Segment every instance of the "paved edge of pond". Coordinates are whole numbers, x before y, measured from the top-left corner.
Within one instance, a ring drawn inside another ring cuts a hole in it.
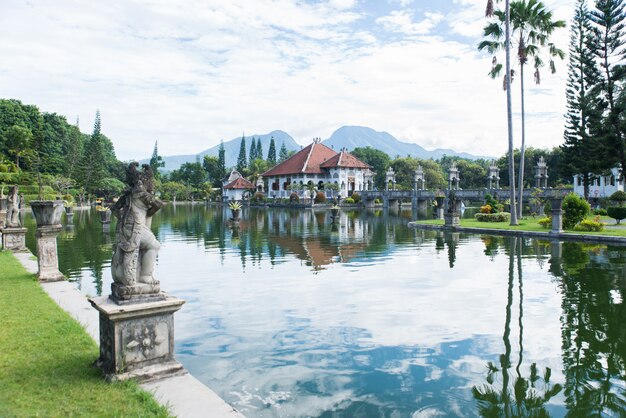
[[[462,232],[486,234],[491,235],[520,236],[534,238],[539,238],[551,240],[560,240],[590,242],[603,243],[622,245],[626,245],[626,237],[580,234],[572,233],[558,233],[534,231],[484,228],[456,226],[452,227],[448,227],[443,225],[423,224],[418,221],[408,222],[408,226],[412,228],[428,230],[438,230],[456,232]]]
[[[152,394],[159,403],[169,408],[170,413],[178,417],[203,417],[210,416],[216,418],[245,418],[242,414],[227,403],[208,387],[187,372],[183,375],[176,376],[140,384],[142,388]],[[91,307],[86,297],[82,294],[68,281],[58,281],[60,282],[40,283],[45,292],[64,310],[78,322],[99,345],[99,316],[97,311]],[[13,253],[29,273],[36,274],[38,270],[37,259],[29,252]]]

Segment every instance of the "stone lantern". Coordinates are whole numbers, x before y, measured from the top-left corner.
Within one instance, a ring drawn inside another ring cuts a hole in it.
[[[545,188],[549,187],[547,185],[548,180],[547,165],[543,156],[541,156],[537,162],[535,180],[536,178],[536,187],[541,188],[541,187]]]
[[[419,190],[424,190],[425,188],[425,181],[423,168],[420,164],[414,174],[414,188],[416,191]]]
[[[456,162],[453,162],[452,165],[449,170],[449,174],[448,189],[453,190],[459,190],[459,183],[460,179],[459,174],[459,170],[456,165]]]
[[[389,190],[389,184],[391,181],[392,185],[392,190],[395,190],[396,182],[395,172],[394,171],[392,167],[389,167],[386,172],[385,190]]]
[[[496,164],[494,160],[492,160],[488,169],[488,174],[487,178],[488,182],[488,188],[491,189],[499,189],[500,187],[499,183],[500,179],[499,174],[499,169]]]

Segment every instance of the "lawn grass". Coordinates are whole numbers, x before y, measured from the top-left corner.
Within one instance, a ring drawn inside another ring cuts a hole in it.
[[[170,417],[166,408],[159,405],[149,393],[144,391],[134,382],[106,383],[101,376],[101,372],[91,366],[98,355],[98,347],[82,327],[47,296],[33,275],[28,273],[10,252],[2,251],[0,255],[0,417],[29,416],[62,417],[83,416],[112,417]]]
[[[537,223],[540,218],[527,217],[529,218],[523,218],[518,221],[519,226],[512,226],[507,222],[480,222],[474,219],[460,219],[460,227],[475,228],[493,229],[502,230],[512,230],[536,232],[548,232],[551,230],[544,228]],[[609,224],[603,231],[599,232],[578,231],[568,230],[564,231],[564,233],[580,234],[585,235],[596,235],[609,236],[626,237],[626,229],[618,228],[613,228],[610,226],[615,224],[613,219],[601,217],[601,221]],[[415,222],[419,224],[438,225],[444,225],[444,220],[419,220]],[[594,219],[595,215],[589,218]]]

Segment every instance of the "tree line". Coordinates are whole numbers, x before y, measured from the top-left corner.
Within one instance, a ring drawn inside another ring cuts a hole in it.
[[[0,184],[33,185],[37,183],[37,173],[41,173],[48,198],[69,194],[66,198],[106,197],[118,195],[124,188],[125,163],[117,159],[112,142],[102,131],[102,120],[98,110],[91,135],[81,133],[77,124],[69,124],[66,118],[55,113],[40,112],[36,106],[23,104],[18,100],[0,99]],[[294,154],[288,151],[283,143],[277,153],[274,137],[270,139],[268,150],[265,154],[260,138],[251,137],[248,147],[246,138],[242,135],[239,160],[235,167],[226,167],[224,143],[220,144],[218,156],[209,156],[184,164],[180,168],[167,173],[162,173],[163,161],[156,142],[149,163],[155,174],[157,188],[165,199],[179,199],[202,198],[216,194],[228,172],[235,168],[254,183],[260,174]],[[367,147],[352,150],[356,157],[371,165],[376,173],[376,187],[383,188],[385,170],[391,166],[396,173],[397,187],[401,189],[411,189],[415,169],[420,165],[424,168],[427,189],[446,189],[448,169],[454,161],[461,172],[461,188],[484,188],[487,184],[487,172],[491,160],[470,160],[449,156],[436,160],[397,156],[393,158],[379,150]],[[550,186],[571,184],[569,173],[558,162],[564,157],[561,148],[543,150],[528,148],[525,153],[525,187],[533,187],[534,168],[539,157],[543,156],[550,167]],[[500,170],[501,185],[509,184],[506,155],[494,161]],[[516,149],[514,157],[518,165],[522,154]]]
[[[166,197],[188,198],[192,196],[203,197],[215,195],[216,190],[222,187],[222,182],[233,168],[254,183],[262,173],[268,170],[275,165],[284,161],[295,152],[288,151],[283,141],[277,155],[275,138],[271,136],[267,154],[264,154],[261,138],[252,137],[248,148],[246,136],[242,135],[237,163],[234,167],[226,167],[225,160],[225,151],[223,141],[220,145],[217,156],[205,155],[202,159],[198,158],[195,162],[183,163],[179,169],[174,170],[168,174],[159,175],[164,193]],[[152,159],[160,158],[156,146]]]
[[[66,193],[71,189],[77,197],[83,198],[87,195],[98,195],[120,192],[123,188],[124,164],[117,159],[113,145],[110,139],[102,133],[100,114],[97,110],[92,135],[84,134],[80,131],[77,120],[75,124],[69,124],[65,117],[54,113],[41,112],[36,106],[24,104],[14,99],[0,99],[0,184],[17,184],[28,186],[38,184],[38,191],[35,196],[29,195],[25,197],[31,200],[38,197],[52,198]]]

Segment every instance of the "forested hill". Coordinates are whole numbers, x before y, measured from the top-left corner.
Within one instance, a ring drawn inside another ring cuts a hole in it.
[[[25,185],[35,183],[35,172],[41,173],[45,184],[49,187],[57,184],[56,190],[72,187],[91,192],[107,189],[112,191],[121,190],[124,186],[122,181],[124,174],[123,164],[116,157],[112,141],[101,132],[99,112],[96,112],[96,122],[92,135],[82,134],[76,125],[69,124],[65,117],[54,113],[41,112],[36,106],[24,104],[20,100],[10,99],[0,99],[0,175],[0,182],[7,184],[15,183]]]

